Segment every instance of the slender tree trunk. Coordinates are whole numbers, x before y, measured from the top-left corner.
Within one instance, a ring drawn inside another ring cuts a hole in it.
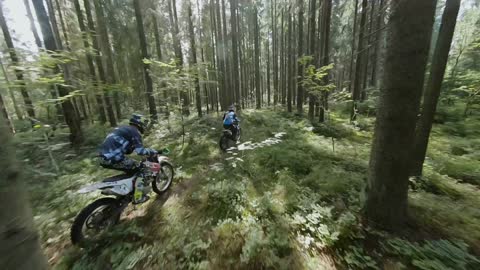
[[[437,41],[432,60],[429,76],[425,90],[423,94],[423,104],[420,117],[417,124],[415,140],[415,145],[413,148],[411,175],[418,176],[422,174],[423,165],[428,145],[429,137],[433,122],[444,76],[456,23],[457,16],[459,11],[460,4],[460,0],[447,0],[441,23]]]
[[[407,217],[408,181],[411,155],[415,134],[415,125],[420,103],[425,71],[427,62],[436,5],[436,0],[405,0],[397,2],[393,10],[389,24],[386,60],[383,79],[383,84],[378,105],[377,118],[371,154],[365,211],[366,218],[372,225],[383,229],[394,230],[402,227]]]
[[[330,53],[330,26],[331,22],[332,4],[332,0],[325,0],[324,15],[323,17],[324,21],[322,28],[323,34],[322,46],[323,50],[321,62],[321,66],[325,66],[329,65],[330,59],[329,55]],[[329,92],[322,92],[322,103],[320,107],[319,116],[319,121],[324,123],[325,119],[325,113],[328,109],[328,104]],[[329,85],[329,75],[327,74],[323,80],[323,85]]]
[[[6,86],[8,89],[9,94],[12,101],[15,112],[16,115],[19,120],[23,120],[23,115],[18,105],[13,91],[11,88],[11,87],[7,72],[4,65],[2,60],[0,58],[0,64],[4,77],[6,84]]]
[[[105,17],[104,9],[102,1],[94,0],[95,14],[96,12],[98,33],[97,37],[100,45],[100,49],[105,56],[106,74],[109,76],[106,76],[109,86],[107,89],[107,95],[105,99],[107,103],[107,111],[109,115],[109,119],[111,118],[116,123],[115,118],[121,118],[121,108],[120,108],[118,92],[114,88],[113,95],[113,101],[114,109],[111,105],[112,95],[108,89],[117,83],[114,66],[112,51],[111,49],[109,35],[107,29],[107,25]]]
[[[254,19],[254,42],[255,60],[254,58],[255,66],[255,79],[256,101],[256,109],[260,109],[261,107],[261,102],[260,81],[260,53],[259,30],[258,13],[258,9],[255,3],[254,10],[254,15],[253,13]]]
[[[45,47],[48,51],[57,51],[57,46],[55,42],[53,32],[49,22],[49,19],[44,6],[42,0],[33,0],[33,4],[36,12],[39,23],[44,41]],[[70,131],[70,140],[74,146],[77,146],[83,142],[83,134],[78,116],[75,113],[73,105],[70,99],[66,99],[62,101],[62,107],[66,122],[69,127]],[[58,85],[58,90],[61,97],[68,96],[69,92],[67,88],[62,85]],[[57,65],[52,69],[54,69],[54,73],[59,73],[60,69]],[[69,77],[65,73],[66,71],[64,69],[64,77]]]
[[[158,120],[157,109],[156,110],[155,100],[153,94],[153,83],[151,77],[150,78],[149,64],[142,61],[144,69],[144,76],[146,88],[146,94],[149,107],[149,112],[150,116],[154,121]],[[138,35],[139,35],[140,46],[142,54],[142,59],[150,59],[147,49],[147,45],[146,40],[143,23],[143,20],[140,7],[140,0],[134,0],[135,17],[136,17]]]
[[[95,52],[95,60],[98,72],[98,74],[101,84],[101,91],[103,92],[105,104],[105,108],[107,112],[108,119],[112,127],[116,125],[116,121],[114,112],[111,103],[111,99],[109,94],[105,91],[106,83],[107,85],[107,80],[103,63],[102,58],[100,54],[101,51],[98,42],[99,40],[91,11],[90,0],[84,0],[84,5],[86,13],[89,31],[92,39],[92,46]],[[101,102],[98,99],[97,97],[97,102]]]
[[[55,0],[55,3],[57,7],[57,10],[61,25],[62,29],[62,31],[66,46],[68,51],[71,51],[70,44],[68,37],[67,30],[63,15],[61,11],[62,9],[58,0]]]
[[[234,91],[236,99],[235,98],[235,102],[238,106],[240,103],[239,76],[239,66],[238,47],[238,43],[237,39],[238,35],[237,28],[237,13],[238,5],[237,0],[230,0],[231,31],[232,49],[232,55],[233,59],[232,64],[233,69],[232,72],[232,84],[233,88],[231,89]]]
[[[278,60],[277,39],[277,30],[276,25],[277,19],[276,21],[277,16],[276,9],[276,0],[271,0],[271,12],[272,42],[272,56],[273,78],[273,85],[274,97],[273,101],[274,105],[275,106],[278,101]]]
[[[193,69],[194,67],[197,71],[194,79],[195,89],[196,106],[198,115],[200,118],[202,115],[201,94],[200,90],[199,77],[199,69],[197,66],[197,57],[196,53],[195,36],[193,22],[193,18],[191,4],[189,1],[188,6],[188,24],[190,41],[191,59],[191,64]]]
[[[22,95],[27,113],[30,118],[36,118],[35,114],[34,107],[29,94],[27,90],[24,78],[23,71],[17,66],[20,66],[20,62],[15,50],[13,43],[4,15],[3,9],[3,5],[4,4],[0,3],[0,24],[6,44],[9,50],[9,53],[12,63],[15,67],[15,74],[17,79],[20,86],[20,91]]]
[[[85,26],[83,14],[80,5],[79,0],[74,0],[74,4],[80,29],[82,34],[83,45],[86,51],[86,58],[89,71],[90,79],[93,85],[96,90],[98,87],[98,82],[96,76],[95,68],[93,58],[90,52],[90,43],[89,45],[87,30]],[[103,98],[101,94],[95,93],[95,96],[98,107],[99,119],[102,124],[106,122],[106,117],[105,110],[103,102]]]
[[[349,88],[349,92],[353,94],[352,90],[352,86],[354,79],[355,79],[353,70],[355,55],[356,36],[357,26],[358,5],[358,0],[355,0],[353,23],[353,31],[351,49],[351,55],[349,69],[349,81],[350,79],[348,90]]]
[[[309,31],[308,38],[308,53],[311,57],[315,55],[315,45],[316,41],[315,28],[315,20],[316,4],[316,0],[310,0],[309,15],[308,28],[309,26],[308,33]],[[309,103],[308,118],[313,121],[314,115],[315,105],[316,99],[314,94],[313,93],[309,93]],[[311,63],[309,63],[315,65],[315,59],[312,59]]]
[[[292,47],[293,39],[293,32],[292,25],[293,27],[292,17],[289,17],[288,22],[288,47],[287,51],[288,59],[288,75],[287,104],[287,110],[288,112],[292,112],[292,96],[293,84],[295,73],[294,75],[293,60],[293,51]],[[291,7],[290,5],[289,12],[290,14],[291,12]]]
[[[2,112],[3,117],[5,122],[7,123],[10,130],[12,134],[16,132],[15,131],[14,127],[10,118],[7,110],[2,96],[0,94],[0,109]]]
[[[303,58],[303,15],[304,9],[303,0],[298,0],[297,3],[299,11],[298,16],[298,46],[297,51],[298,59],[299,61],[302,56]],[[304,99],[303,88],[300,82],[297,82],[297,112],[300,114],[304,113],[303,112],[303,105]],[[303,78],[303,66],[299,63],[297,69],[297,73],[298,77],[297,80],[302,80]]]
[[[380,48],[381,41],[381,37],[383,24],[383,18],[384,18],[383,14],[384,0],[380,0],[380,4],[378,8],[378,11],[376,25],[376,29],[374,45],[374,50],[372,60],[373,58],[372,66],[372,70],[370,84],[374,86],[378,86],[377,81],[377,67],[379,62],[379,58],[380,54],[378,52]]]
[[[366,23],[367,7],[368,0],[362,0],[362,10],[359,29],[358,50],[356,57],[356,64],[355,71],[354,86],[352,96],[353,104],[351,112],[351,121],[356,120],[357,110],[357,102],[361,99],[362,85],[362,70],[364,67],[365,56],[364,47],[364,35]]]
[[[271,102],[271,84],[270,75],[271,71],[270,66],[270,45],[268,37],[266,40],[266,54],[267,52],[266,61],[267,61],[266,66],[266,71],[267,89],[267,105],[270,106]]]
[[[34,20],[29,3],[29,0],[24,0],[24,4],[26,8],[27,14],[30,24],[30,28],[33,34],[35,42],[38,48],[42,48],[43,46],[34,22]]]

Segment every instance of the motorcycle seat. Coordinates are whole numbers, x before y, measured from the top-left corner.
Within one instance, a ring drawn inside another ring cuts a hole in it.
[[[133,174],[125,174],[127,173],[123,174],[117,175],[111,177],[105,178],[105,179],[101,181],[103,182],[113,182],[129,178],[133,176]]]

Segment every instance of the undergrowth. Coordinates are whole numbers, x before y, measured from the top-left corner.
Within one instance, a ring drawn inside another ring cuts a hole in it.
[[[60,129],[47,145],[43,138],[33,134],[23,133],[16,138],[22,148],[21,159],[36,164],[25,173],[36,177],[30,183],[31,197],[34,207],[36,224],[40,227],[42,243],[52,266],[57,269],[381,269],[392,265],[398,269],[449,269],[475,269],[479,260],[470,253],[480,254],[480,218],[478,207],[479,160],[477,133],[460,129],[461,125],[474,126],[473,122],[457,123],[448,127],[444,125],[435,127],[423,177],[413,181],[410,202],[412,219],[423,228],[432,228],[439,233],[438,239],[415,239],[375,232],[362,226],[361,213],[364,197],[373,120],[359,117],[358,123],[349,124],[344,116],[331,113],[328,124],[313,124],[298,116],[264,110],[258,111],[241,111],[242,139],[237,148],[222,154],[217,147],[222,127],[219,115],[208,115],[199,120],[193,116],[184,120],[185,135],[180,117],[172,116],[169,121],[161,121],[145,139],[145,144],[156,148],[169,147],[176,167],[176,179],[170,192],[134,209],[127,209],[121,223],[94,245],[83,250],[71,246],[68,237],[69,226],[77,213],[99,194],[81,195],[74,193],[79,187],[115,173],[99,168],[93,158],[96,148],[108,131],[105,127],[87,131],[87,144],[79,150],[70,149],[64,142],[65,136]],[[52,151],[56,161],[45,159],[48,148]],[[51,162],[57,162],[62,171],[55,172]]]

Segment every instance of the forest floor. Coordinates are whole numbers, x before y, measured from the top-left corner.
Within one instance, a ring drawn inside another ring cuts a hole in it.
[[[347,116],[331,113],[328,124],[312,124],[303,118],[270,110],[247,110],[240,113],[243,134],[239,147],[222,154],[218,146],[222,127],[219,115],[213,114],[201,118],[191,117],[185,120],[186,135],[183,139],[180,119],[172,116],[169,122],[163,121],[145,138],[145,145],[155,148],[169,147],[176,167],[176,177],[170,191],[140,206],[128,208],[119,225],[96,245],[83,249],[72,247],[69,238],[69,229],[76,214],[99,194],[80,195],[75,192],[80,187],[116,173],[101,168],[91,159],[109,128],[101,127],[88,129],[86,146],[76,152],[68,147],[66,135],[59,130],[47,146],[38,133],[21,133],[16,136],[20,160],[33,167],[25,166],[31,200],[45,253],[54,269],[410,269],[479,269],[480,240],[480,122],[478,117],[456,119],[447,115],[434,128],[423,178],[412,179],[409,199],[410,220],[404,231],[393,234],[374,230],[361,224],[361,217],[374,118],[362,118],[355,126],[346,121]],[[46,149],[51,150],[61,170],[55,171]]]

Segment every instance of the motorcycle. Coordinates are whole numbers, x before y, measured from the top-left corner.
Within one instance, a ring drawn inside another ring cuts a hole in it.
[[[113,226],[119,222],[121,214],[130,203],[135,204],[143,203],[146,201],[138,201],[138,195],[143,196],[138,190],[142,187],[144,196],[150,193],[152,188],[155,193],[160,195],[165,192],[170,188],[174,175],[174,169],[173,165],[165,155],[168,154],[168,150],[164,150],[161,154],[142,160],[141,165],[139,170],[133,174],[122,174],[110,177],[98,182],[81,188],[78,192],[83,194],[93,192],[99,190],[101,194],[115,197],[104,197],[94,201],[79,212],[74,221],[71,228],[71,240],[74,245],[84,246],[88,242],[92,242],[102,233],[109,230]]]
[[[240,126],[239,121],[235,121],[234,125],[237,130],[234,138],[232,131],[228,129],[224,129],[219,143],[220,149],[223,151],[225,151],[231,147],[239,141],[241,134],[241,130]]]

